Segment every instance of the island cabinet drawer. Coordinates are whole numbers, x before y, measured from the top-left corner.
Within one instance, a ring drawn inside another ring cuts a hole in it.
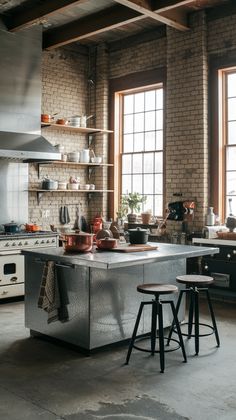
[[[228,260],[235,261],[236,263],[236,247],[222,246],[220,246],[219,249],[219,253],[215,254],[210,257],[206,257],[209,258],[211,258],[217,260]]]

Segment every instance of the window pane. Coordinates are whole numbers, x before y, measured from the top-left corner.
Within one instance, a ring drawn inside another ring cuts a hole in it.
[[[123,138],[123,152],[126,153],[133,152],[133,134],[129,135],[124,135]]]
[[[161,111],[156,111],[156,129],[158,130],[162,130],[163,128],[163,111],[159,110]]]
[[[227,147],[227,164],[226,169],[229,170],[235,170],[236,168],[236,147],[231,146],[233,147]]]
[[[229,74],[228,77],[228,97],[232,97],[232,96],[236,97],[236,73],[232,74]]]
[[[153,173],[154,165],[154,154],[152,153],[147,153],[145,154],[144,155],[144,171],[142,172],[147,173]],[[150,181],[151,183],[151,180]]]
[[[146,113],[145,114],[145,131],[148,131],[155,130],[155,111],[150,111]]]
[[[134,132],[143,132],[144,130],[144,113],[137,113],[139,114],[134,114]]]
[[[133,173],[141,173],[143,172],[142,167],[142,154],[136,154],[134,155],[133,156]]]
[[[122,194],[126,194],[130,192],[131,192],[131,175],[122,175]]]
[[[156,94],[156,109],[163,109],[163,89],[157,89]]]
[[[144,110],[144,93],[142,92],[140,93],[138,93],[134,95],[134,111],[135,113],[139,112],[143,112]]]
[[[156,150],[162,150],[163,148],[163,131],[161,130],[159,131],[157,131],[156,134]]]
[[[131,155],[123,155],[122,158],[122,173],[125,174],[130,174],[131,172]]]
[[[133,113],[133,109],[134,95],[125,95],[124,98],[124,114],[128,114],[129,112],[129,114]]]
[[[162,173],[163,169],[163,153],[161,152],[157,153],[155,153],[155,172],[158,173]]]
[[[236,98],[231,98],[229,99],[228,100],[228,120],[236,120]]]
[[[155,131],[151,131],[153,132],[145,132],[145,151],[154,150],[155,150]]]
[[[149,91],[145,93],[145,111],[154,110],[155,108],[155,91],[153,90],[154,91]]]
[[[154,193],[153,176],[153,175],[148,174],[150,175],[144,175],[144,192],[145,196],[147,194],[152,194]]]
[[[227,195],[236,195],[236,171],[231,171],[233,172],[227,172],[226,177],[226,187]]]
[[[163,192],[163,178],[162,174],[156,174],[155,177],[155,194],[162,194]]]
[[[229,122],[228,125],[228,144],[236,144],[236,122]]]
[[[127,115],[125,116],[124,117],[124,134],[128,133],[132,133],[133,131],[133,115]]]
[[[162,217],[163,215],[163,196],[161,195],[156,195],[155,198],[155,216],[157,216]]]
[[[134,152],[143,151],[144,147],[144,134],[142,133],[137,133],[139,134],[134,134]]]
[[[147,199],[146,201],[143,205],[143,211],[148,211],[150,210],[153,215],[154,213],[154,196],[152,195],[147,195]]]
[[[132,192],[136,192],[142,194],[142,175],[133,175],[133,185]]]

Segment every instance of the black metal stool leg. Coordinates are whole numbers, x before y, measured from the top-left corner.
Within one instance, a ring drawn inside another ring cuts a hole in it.
[[[215,319],[215,317],[211,301],[209,292],[210,291],[206,290],[206,294],[209,308],[211,316],[212,322],[214,328],[215,336],[218,348],[220,345],[220,341],[217,327]]]
[[[144,304],[146,303],[142,302],[141,302],[138,313],[135,324],[131,340],[129,344],[129,346],[127,355],[126,360],[126,364],[130,363],[129,362],[129,361],[133,347],[133,346],[136,336],[139,324],[142,312]]]
[[[156,340],[157,330],[157,308],[158,302],[155,300],[153,300],[152,305],[152,311],[151,328],[151,353],[153,357],[155,353]]]
[[[170,303],[174,320],[175,322],[175,326],[178,334],[180,346],[181,346],[183,356],[184,360],[184,362],[187,362],[187,359],[184,344],[182,335],[178,319],[177,314],[177,312],[174,305],[173,301],[170,301]]]
[[[180,290],[180,292],[176,306],[176,315],[178,315],[178,313],[180,306],[182,298],[183,293],[187,290]],[[171,325],[167,340],[167,344],[165,345],[169,346],[170,340],[172,336],[173,331],[175,324],[175,320],[173,319],[172,325]]]
[[[192,331],[193,320],[193,316],[195,308],[195,300],[194,291],[191,287],[189,290],[190,294],[189,310],[188,319],[188,339],[192,338],[191,337]]]
[[[163,320],[163,311],[162,304],[159,302],[157,302],[158,306],[158,310],[159,332],[158,330],[159,338],[159,345],[160,359],[160,363],[161,373],[164,373],[165,364],[164,345],[164,339]]]
[[[195,325],[195,352],[197,356],[199,352],[199,293],[197,289],[195,289],[194,292],[194,307]]]

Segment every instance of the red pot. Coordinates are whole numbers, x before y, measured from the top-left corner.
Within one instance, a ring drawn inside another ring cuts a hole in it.
[[[97,247],[100,249],[111,249],[117,247],[117,240],[114,238],[107,237],[96,241]]]

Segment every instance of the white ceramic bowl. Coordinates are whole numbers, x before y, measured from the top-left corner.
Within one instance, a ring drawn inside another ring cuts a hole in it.
[[[98,156],[94,157],[91,158],[91,163],[97,163],[98,164],[102,162],[102,157]]]
[[[79,188],[79,184],[77,183],[78,184],[74,183],[68,183],[68,189],[71,190],[78,190]]]
[[[67,182],[63,182],[59,181],[58,184],[58,189],[61,190],[66,190],[67,188]]]

